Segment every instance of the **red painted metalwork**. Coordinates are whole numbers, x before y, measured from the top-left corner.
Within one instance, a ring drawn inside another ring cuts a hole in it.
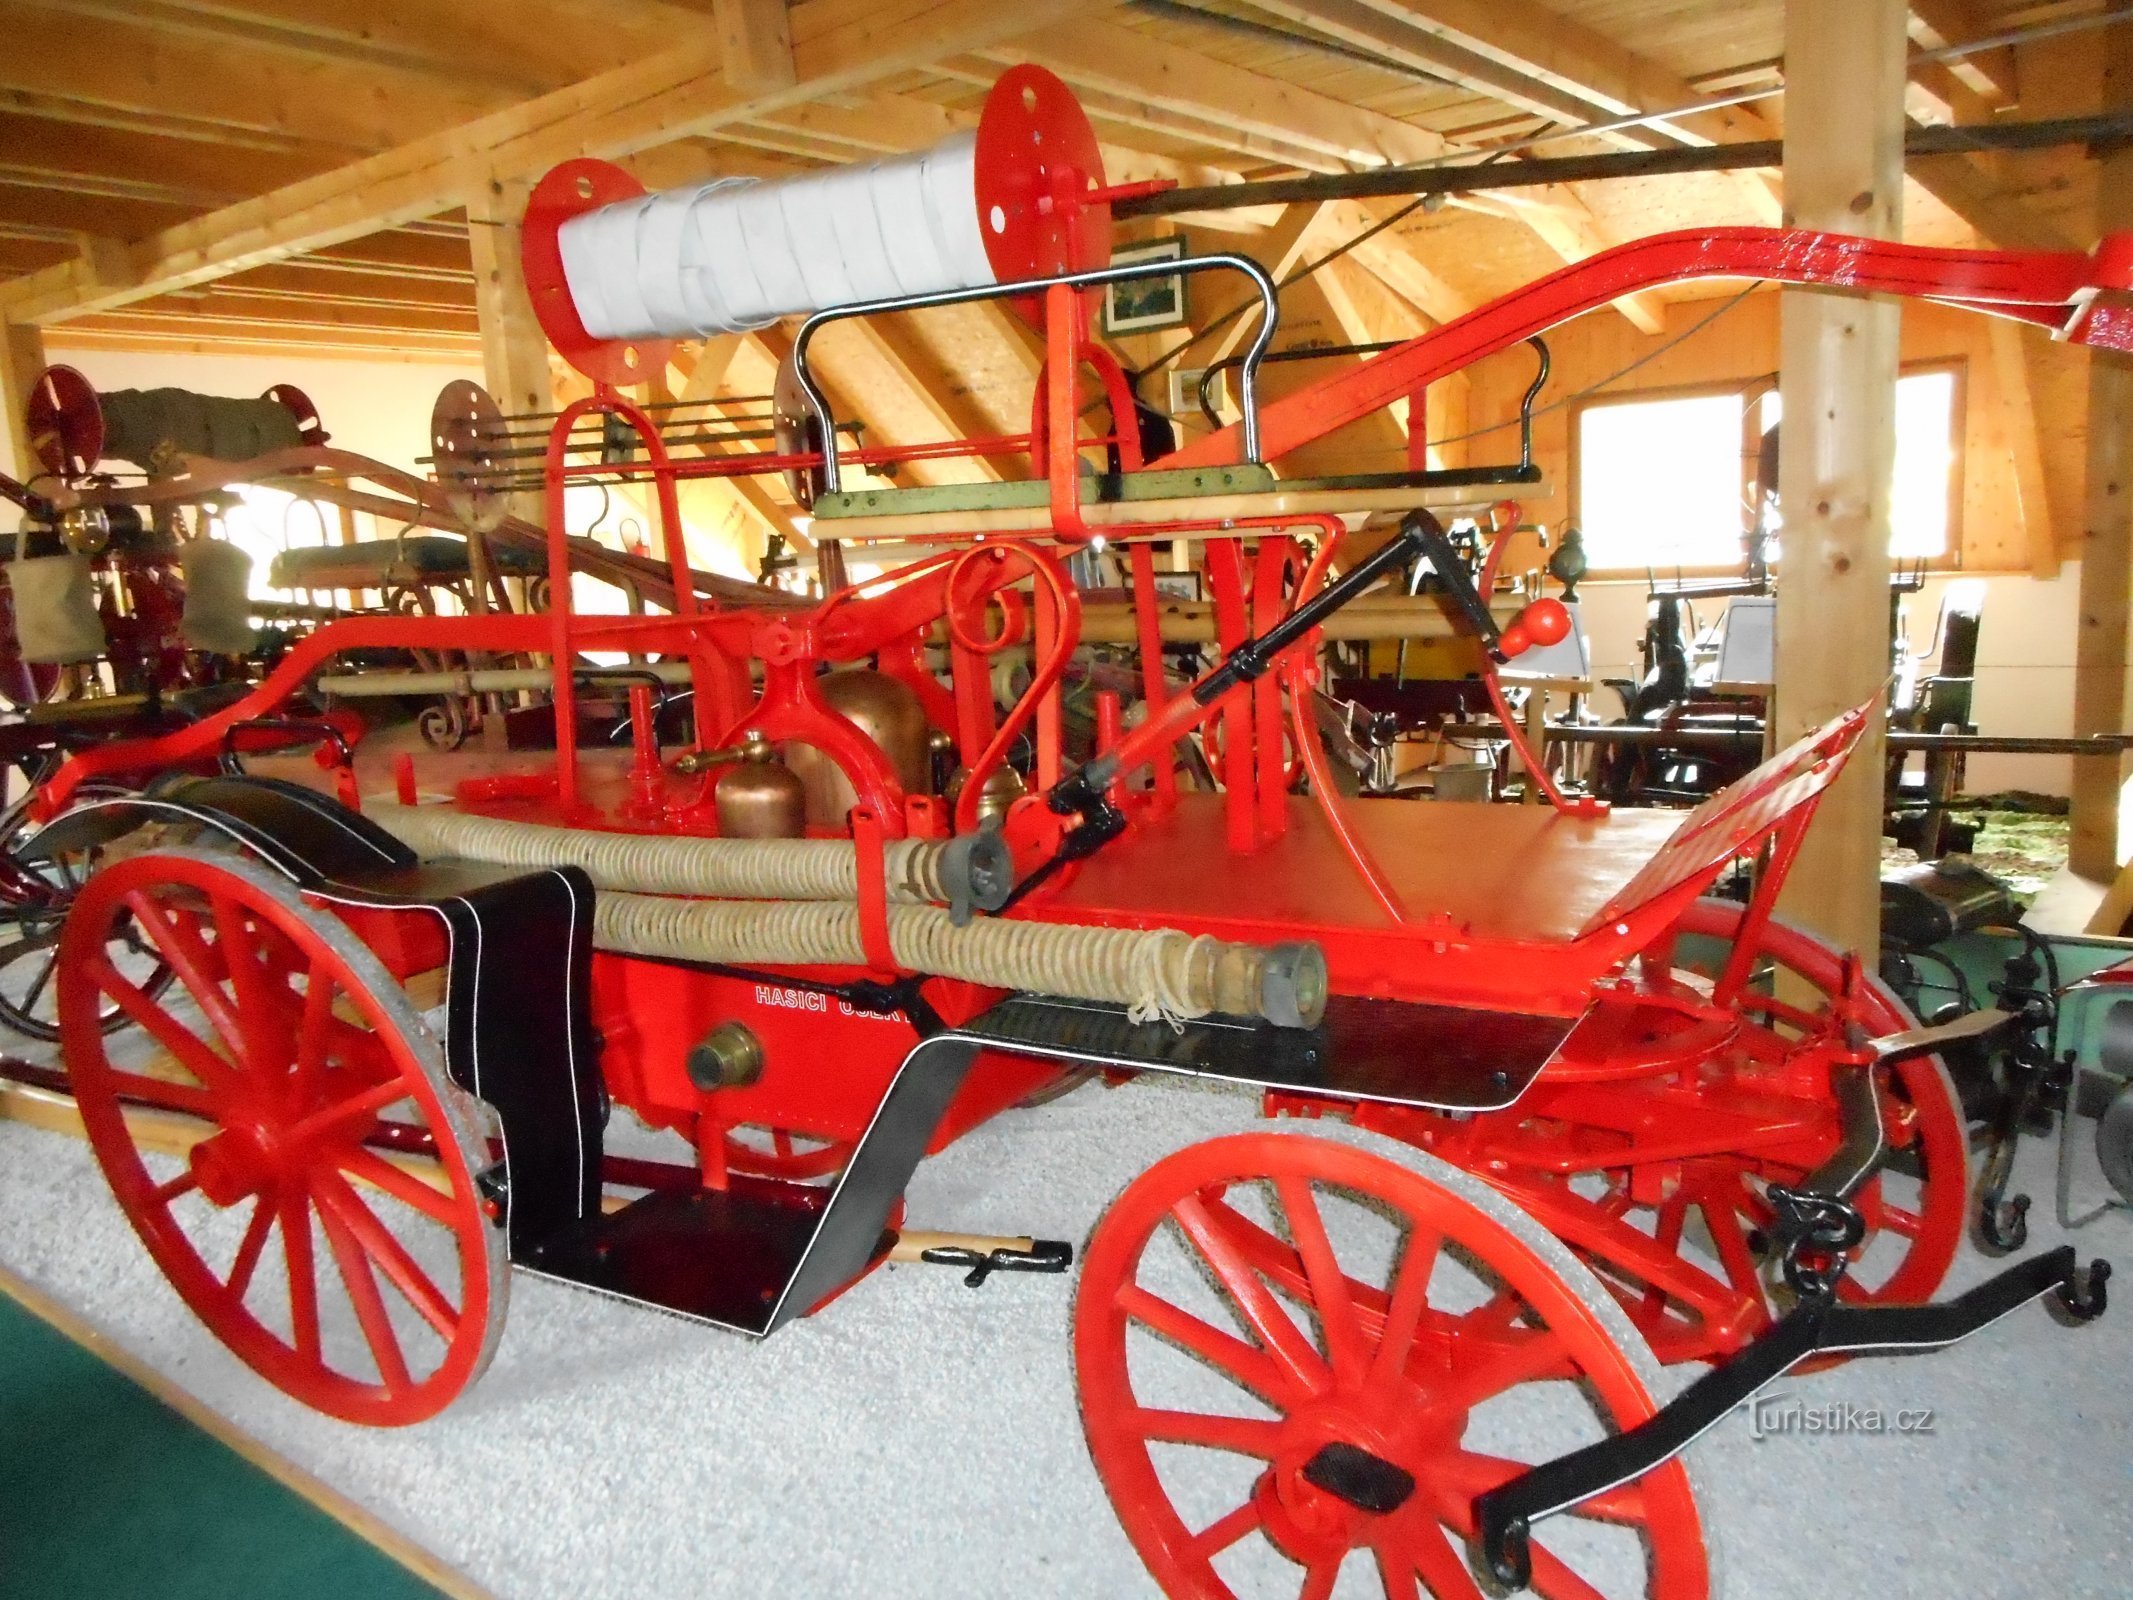
[[[1129,191],[1105,189],[1101,150],[1094,132],[1071,89],[1045,68],[1024,64],[1007,69],[988,92],[976,134],[975,197],[987,256],[999,282],[1010,283],[1093,269],[1109,263],[1111,243],[1110,201]],[[1016,307],[1040,327],[1045,315],[1032,296],[1016,301]]]
[[[1702,947],[1698,965],[1714,972],[1737,951],[1765,972],[1756,990],[1720,1004],[1646,967],[1642,983],[1599,988],[1593,1008],[1532,1092],[1513,1109],[1461,1122],[1383,1107],[1364,1108],[1356,1118],[1471,1170],[1510,1197],[1596,1266],[1662,1360],[1709,1359],[1729,1354],[1767,1326],[1774,1311],[1748,1238],[1773,1223],[1763,1186],[1797,1181],[1833,1154],[1841,1137],[1828,1077],[1847,1022],[1877,1036],[1916,1026],[1916,1020],[1877,982],[1844,999],[1842,954],[1802,931],[1764,918],[1750,931],[1748,907],[1702,899],[1675,923],[1673,932]],[[1956,1256],[1968,1215],[1968,1145],[1961,1106],[1940,1062],[1926,1057],[1893,1068],[1883,1109],[1903,1170],[1878,1173],[1856,1199],[1871,1231],[1841,1291],[1851,1303],[1909,1303],[1930,1298]],[[1792,974],[1814,999],[1787,1001],[1768,993],[1772,968]],[[1702,1219],[1709,1245],[1691,1245],[1684,1230],[1691,1210]]]
[[[1261,416],[1263,454],[1274,460],[1481,359],[1627,294],[1669,283],[1708,278],[1742,278],[1926,298],[2039,323],[2078,343],[2133,350],[2133,315],[2096,292],[2133,293],[2133,246],[2121,238],[2107,239],[2094,254],[1943,249],[1808,231],[1744,227],[1660,234],[1607,249],[1267,406]],[[1242,459],[1240,429],[1235,425],[1209,434],[1162,460],[1165,467],[1233,464]]]
[[[530,195],[521,231],[520,264],[537,319],[550,344],[577,370],[601,384],[621,386],[641,383],[664,372],[672,350],[671,340],[626,341],[598,339],[587,332],[571,295],[557,233],[564,222],[589,210],[643,196],[645,187],[624,169],[596,158],[582,157],[562,162],[542,177]]]
[[[1075,1316],[1075,1362],[1089,1445],[1122,1524],[1168,1596],[1210,1600],[1232,1593],[1214,1561],[1246,1539],[1263,1538],[1304,1570],[1300,1594],[1326,1597],[1351,1551],[1376,1566],[1386,1594],[1477,1594],[1460,1550],[1473,1536],[1472,1499],[1524,1468],[1466,1438],[1471,1416],[1525,1383],[1582,1384],[1606,1427],[1628,1429],[1655,1412],[1658,1401],[1593,1304],[1598,1291],[1448,1185],[1453,1175],[1422,1173],[1373,1151],[1292,1134],[1248,1134],[1198,1144],[1159,1163],[1125,1191],[1096,1231],[1085,1254]],[[1630,1526],[1643,1535],[1652,1600],[1701,1600],[1711,1592],[1706,1536],[1685,1470],[1678,1463],[1578,1508],[1577,1516]],[[1232,1455],[1257,1473],[1236,1505],[1186,1518],[1157,1470],[1156,1446],[1191,1446]],[[1358,1447],[1412,1477],[1413,1494],[1397,1512],[1377,1516],[1318,1486],[1304,1468],[1332,1442]],[[1398,1229],[1367,1265],[1335,1256],[1328,1216],[1369,1211]],[[1545,1595],[1590,1594],[1575,1535],[1536,1557],[1535,1588]],[[1175,1230],[1192,1258],[1168,1273],[1153,1236]],[[1224,1316],[1207,1321],[1205,1277]]]

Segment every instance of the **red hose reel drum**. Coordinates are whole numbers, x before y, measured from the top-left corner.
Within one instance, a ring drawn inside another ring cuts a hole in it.
[[[758,183],[710,183],[648,197],[644,186],[620,167],[587,157],[562,163],[540,181],[529,201],[522,237],[522,266],[537,316],[550,342],[576,369],[599,382],[629,386],[662,370],[670,342],[727,327],[682,314],[690,297],[667,280],[668,268],[699,275],[692,282],[740,284],[758,297],[750,324],[863,299],[1019,281],[1099,268],[1110,260],[1110,201],[1096,135],[1070,88],[1044,68],[1022,64],[1005,71],[988,94],[975,134],[957,134],[918,156]],[[640,269],[661,292],[658,305],[601,306],[584,263],[593,257],[590,232],[581,224],[566,246],[565,223],[609,208],[604,243],[614,251],[641,250]],[[895,183],[920,193],[917,168],[927,168],[922,192],[942,209],[930,219],[933,238],[981,243],[983,269],[944,244],[935,263],[924,240],[879,244],[852,213],[878,201],[894,232],[912,212],[886,192]],[[879,283],[884,252],[894,261],[897,291],[826,297],[817,286],[852,277]],[[825,257],[850,249],[852,272],[824,270]],[[641,337],[590,331],[587,325],[647,328]],[[700,222],[718,233],[708,242],[686,231]],[[1040,309],[1033,298],[1017,308],[1036,321]],[[969,214],[960,213],[966,159]],[[863,274],[857,244],[863,240],[871,257]],[[764,286],[774,280],[794,286],[786,295]],[[685,220],[691,204],[713,210]]]

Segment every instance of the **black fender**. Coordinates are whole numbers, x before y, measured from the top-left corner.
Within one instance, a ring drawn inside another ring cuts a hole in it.
[[[267,777],[171,775],[141,794],[92,799],[58,817],[25,844],[19,858],[36,861],[112,842],[151,823],[190,822],[242,846],[325,905],[424,913],[442,921],[449,947],[443,1039],[445,1062],[455,1082],[495,1110],[502,1134],[501,1202],[516,1259],[526,1247],[598,1210],[606,1101],[590,1014],[592,881],[576,867],[528,869],[449,861],[425,863],[398,839],[335,798],[292,782]]]
[[[175,775],[152,783],[142,794],[93,799],[69,810],[32,836],[17,853],[19,859],[33,863],[111,842],[153,822],[191,822],[241,844],[307,890],[329,881],[360,883],[381,873],[413,870],[420,860],[397,838],[332,797],[286,780],[265,777]]]

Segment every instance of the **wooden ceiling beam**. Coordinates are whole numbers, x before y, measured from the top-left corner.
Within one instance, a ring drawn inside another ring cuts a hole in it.
[[[300,60],[254,47],[165,34],[149,26],[108,22],[73,28],[53,26],[53,14],[15,0],[0,0],[0,36],[9,42],[0,55],[0,89],[56,95],[131,114],[170,115],[359,150],[383,150],[415,132],[457,125],[496,109],[512,97],[507,91],[437,75]]]
[[[2005,21],[1985,16],[1974,0],[1910,0],[1908,33],[1913,44],[1928,50],[1967,43],[1989,36],[2004,29]],[[1995,108],[2017,104],[2020,97],[2015,53],[2011,45],[1961,56],[1945,64],[1947,70]]]
[[[1574,264],[1621,241],[1610,236],[1592,211],[1569,186],[1556,185],[1536,190],[1511,189],[1466,198],[1474,208],[1515,221],[1533,231],[1564,264]],[[1665,329],[1665,306],[1655,292],[1647,291],[1619,297],[1612,305],[1642,334],[1657,335]]]
[[[225,324],[268,327],[415,332],[428,334],[477,336],[478,328],[474,307],[306,301],[229,291],[219,284],[208,288],[184,290],[131,307],[128,311],[142,315],[194,318]]]
[[[190,117],[164,113],[123,109],[99,102],[41,90],[36,91],[0,86],[0,111],[66,126],[107,129],[167,140],[181,140],[226,149],[254,150],[280,154],[319,152],[325,165],[348,160],[351,146],[322,144],[267,130],[239,126],[219,117]]]
[[[34,180],[48,179],[89,192],[117,194],[120,186],[144,197],[160,189],[166,201],[204,210],[296,181],[342,159],[337,152],[314,147],[306,152],[238,150],[108,127],[72,125],[15,113],[0,105],[0,166]]]
[[[1697,89],[1672,69],[1623,45],[1601,31],[1530,0],[1338,0],[1343,4],[1353,3],[1534,78],[1610,117],[1659,110],[1697,99]],[[1688,114],[1647,128],[1609,135],[1633,144],[1676,142],[1703,145],[1776,137],[1773,127],[1749,106]]]
[[[1355,260],[1424,315],[1441,324],[1474,309],[1475,302],[1447,282],[1418,257],[1410,242],[1394,228],[1386,228],[1356,247],[1351,253]],[[1357,238],[1398,209],[1399,201],[1335,201],[1322,213],[1321,226],[1338,238]]]
[[[1228,128],[1312,150],[1339,163],[1378,165],[1421,161],[1443,154],[1449,146],[1438,134],[1280,79],[1232,66],[1115,23],[1085,20],[1035,31],[1016,41],[1015,49],[986,52],[988,59],[1003,64],[1022,59],[1037,61],[1077,87],[1087,87],[1208,121],[1216,128]]]
[[[544,0],[513,0],[509,6],[450,6],[423,0],[220,0],[38,0],[42,5],[93,21],[131,23],[221,46],[235,42],[314,62],[487,81],[521,98],[627,63],[671,43],[676,19],[642,3],[621,8]]]
[[[763,126],[804,134],[839,147],[840,163],[922,149],[978,122],[978,113],[951,108],[914,96],[883,93],[864,96],[851,105],[817,102],[790,107],[763,119]],[[1102,148],[1108,182],[1133,182],[1161,178],[1183,187],[1216,186],[1243,181],[1236,169],[1164,156],[1106,143]],[[1179,220],[1228,232],[1252,232],[1271,225],[1280,212],[1278,206],[1196,213]]]
[[[292,263],[268,266],[218,281],[214,287],[218,293],[277,301],[381,307],[426,307],[472,310],[475,303],[467,283],[456,280],[441,280],[300,266]]]
[[[129,239],[197,213],[195,208],[131,197],[88,194],[40,183],[26,184],[12,178],[0,178],[0,218],[119,240]]]
[[[69,325],[48,343],[55,347],[91,345],[207,351],[233,346],[373,357],[382,353],[424,355],[453,359],[479,366],[480,340],[474,335],[445,335],[414,330],[338,327],[243,320],[231,322],[131,308]]]
[[[1572,125],[1676,106],[1698,99],[1698,88],[1668,67],[1628,49],[1598,31],[1527,0],[1261,0],[1286,14],[1318,16],[1322,28],[1345,22],[1348,41],[1395,53],[1424,71],[1442,47],[1473,53],[1546,87],[1545,97],[1519,97],[1475,81],[1469,85],[1520,110],[1550,114]],[[1777,129],[1750,106],[1688,114],[1646,127],[1614,130],[1600,137],[1627,148],[1661,148],[1676,144],[1705,145],[1777,138]],[[1754,219],[1770,226],[1783,220],[1779,193],[1770,174],[1742,173],[1732,179]]]
[[[102,283],[76,271],[51,269],[0,288],[0,304],[13,319],[48,323],[129,303],[454,207],[470,181],[467,152],[476,150],[497,173],[538,173],[566,156],[589,153],[616,157],[747,120],[784,104],[856,89],[958,52],[984,48],[1032,27],[1044,27],[1090,9],[1096,0],[889,0],[803,0],[790,15],[799,84],[773,94],[748,94],[723,83],[715,38],[684,43],[647,60],[392,148],[373,157],[141,239],[129,250],[130,282]]]
[[[1259,8],[1415,73],[1449,83],[1531,115],[1571,124],[1595,120],[1598,104],[1591,94],[1551,81],[1509,52],[1487,53],[1418,7],[1404,7],[1386,0],[1254,0]],[[1656,136],[1625,131],[1606,136],[1623,147],[1643,147]],[[1552,18],[1557,26],[1570,26],[1566,18]]]

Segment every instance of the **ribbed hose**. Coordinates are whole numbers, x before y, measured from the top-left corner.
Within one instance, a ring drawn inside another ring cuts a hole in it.
[[[865,964],[856,903],[856,851],[849,841],[706,839],[568,829],[469,815],[441,805],[410,807],[372,802],[364,813],[425,859],[455,858],[528,868],[575,866],[596,886],[595,942],[603,949],[648,957],[737,964]],[[1288,1025],[1316,1023],[1325,1003],[1325,961],[1315,945],[1252,946],[1171,930],[1135,930],[982,918],[958,928],[936,902],[948,899],[939,881],[940,842],[904,840],[885,845],[890,949],[899,968],[988,985],[1125,1005],[1135,1020],[1192,1018],[1213,1012],[1266,1018]]]
[[[1127,930],[1054,923],[981,919],[956,928],[945,910],[901,904],[888,909],[888,937],[898,967],[986,985],[1123,1004],[1135,1021],[1190,1018],[1213,1012],[1259,1016],[1266,951],[1175,930]],[[864,964],[857,906],[822,903],[721,904],[609,892],[596,898],[593,940],[602,949],[650,957],[739,964]]]
[[[709,839],[560,828],[466,814],[446,805],[411,807],[367,801],[364,813],[424,858],[448,857],[530,868],[570,865],[583,869],[599,890],[642,894],[795,901],[852,901],[856,899],[856,851],[851,841]],[[943,846],[939,841],[895,840],[886,843],[884,866],[892,902],[938,904],[949,900],[936,871]]]

